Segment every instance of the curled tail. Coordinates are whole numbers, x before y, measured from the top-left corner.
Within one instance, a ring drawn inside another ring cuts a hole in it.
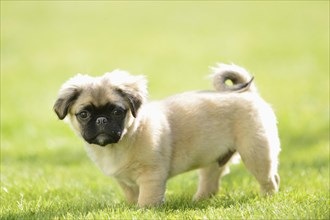
[[[256,88],[253,82],[254,77],[251,76],[244,68],[237,66],[233,64],[230,65],[226,64],[218,64],[218,66],[214,67],[212,67],[213,75],[212,73],[211,77],[213,80],[213,85],[216,91],[222,92],[231,91],[239,92],[252,91],[252,92],[256,91]],[[228,85],[227,82],[229,79],[232,83],[232,85]]]

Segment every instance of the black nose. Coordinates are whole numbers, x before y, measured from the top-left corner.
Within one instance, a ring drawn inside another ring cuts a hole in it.
[[[96,119],[96,124],[99,125],[103,125],[108,123],[108,119],[105,117],[100,117]]]

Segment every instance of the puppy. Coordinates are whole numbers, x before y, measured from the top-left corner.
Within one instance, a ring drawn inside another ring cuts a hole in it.
[[[158,205],[163,203],[167,180],[175,175],[194,169],[199,169],[199,187],[194,197],[195,201],[209,197],[217,193],[219,186],[219,178],[225,174],[230,160],[234,154],[238,153],[242,159],[246,167],[255,177],[259,183],[263,194],[271,194],[279,190],[279,176],[277,172],[280,143],[278,135],[276,118],[271,108],[258,94],[252,78],[246,70],[234,65],[221,64],[214,68],[212,78],[215,91],[193,91],[172,96],[161,101],[147,102],[147,82],[144,76],[134,76],[124,71],[116,70],[99,77],[93,77],[79,74],[66,82],[60,90],[54,109],[59,119],[68,117],[74,129],[85,142],[88,154],[106,175],[114,177],[122,188],[128,203],[137,203],[141,207]],[[232,81],[232,86],[227,85],[226,80]]]

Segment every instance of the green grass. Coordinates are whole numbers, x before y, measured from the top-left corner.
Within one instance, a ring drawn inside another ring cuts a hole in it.
[[[113,2],[1,1],[1,188],[0,219],[229,219],[233,218],[256,219],[329,219],[329,16],[329,1],[276,1],[162,2]],[[255,77],[258,89],[263,97],[272,104],[278,117],[282,148],[280,159],[281,190],[278,194],[270,198],[258,197],[258,185],[255,179],[247,172],[242,164],[233,166],[231,174],[223,178],[220,193],[212,199],[192,204],[191,198],[197,188],[197,176],[195,171],[171,179],[168,183],[166,204],[159,208],[143,209],[126,205],[120,189],[112,179],[104,176],[85,154],[83,144],[63,122],[58,120],[52,109],[59,88],[63,82],[77,72],[98,75],[117,68],[125,69],[137,74],[147,74],[149,81],[150,99],[156,99],[187,90],[211,88],[205,77],[209,72],[208,67],[220,62],[235,62],[249,69]]]

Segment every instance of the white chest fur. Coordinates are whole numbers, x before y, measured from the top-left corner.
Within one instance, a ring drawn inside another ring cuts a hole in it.
[[[127,162],[127,160],[124,147],[122,148],[114,147],[110,146],[102,147],[94,145],[86,145],[86,149],[88,154],[90,157],[95,163],[106,175],[111,176],[117,176],[121,175],[122,172],[124,167]]]

